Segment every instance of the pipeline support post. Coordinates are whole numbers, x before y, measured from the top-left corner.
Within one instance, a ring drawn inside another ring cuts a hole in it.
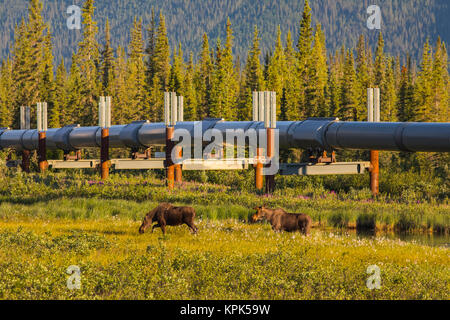
[[[380,122],[380,88],[368,88],[368,122]],[[375,150],[370,150],[370,186],[373,196],[377,196],[379,193],[379,151]]]
[[[101,131],[101,165],[100,163],[101,169],[101,179],[106,181],[109,177],[109,128],[102,128]]]
[[[172,140],[174,136],[174,127],[170,126],[166,128],[166,161],[165,161],[167,180],[167,185],[169,190],[173,190],[174,188],[174,178],[175,168],[174,164],[172,160],[172,152],[174,145],[173,141]]]
[[[175,182],[175,165],[172,158],[172,153],[174,150],[174,144],[173,140],[174,136],[174,128],[176,124],[178,115],[177,105],[178,99],[175,92],[170,92],[172,93],[165,92],[164,97],[164,120],[166,127],[166,159],[165,163],[167,180],[167,185],[169,190],[173,190]]]
[[[184,113],[183,106],[184,100],[183,96],[178,96],[177,99],[177,121],[184,121]],[[176,163],[178,164],[175,164],[175,181],[178,185],[182,183],[182,166],[180,163]],[[182,158],[182,148],[178,147],[177,147],[175,151],[176,157],[177,155],[177,160],[183,159]]]
[[[254,167],[255,169],[255,186],[256,190],[261,191],[263,188],[264,183],[263,172],[263,162],[261,161],[263,154],[263,148],[257,147],[256,152],[256,163]],[[252,96],[253,100],[252,99],[253,115],[253,121],[261,121],[261,115],[263,115],[263,108],[264,97],[261,92],[254,91]]]
[[[28,106],[21,106],[20,109],[20,129],[23,130],[30,130],[30,107]],[[21,167],[24,172],[29,173],[30,173],[30,163],[31,153],[30,151],[25,149],[21,152],[22,160]]]
[[[257,148],[257,160],[255,168],[255,186],[257,190],[262,190],[263,188],[263,164],[261,160],[261,158],[263,154],[263,149],[261,148]]]
[[[99,104],[99,125],[101,129],[100,169],[101,179],[106,181],[109,177],[109,169],[110,165],[109,158],[109,129],[111,122],[111,97],[100,97]]]
[[[264,165],[261,159],[263,155],[263,149],[260,145],[257,149],[255,169],[255,186],[257,190],[263,190],[264,181],[264,167],[270,167],[274,156],[274,131],[276,128],[276,93],[266,91],[264,92],[253,92],[253,121],[264,122],[264,126],[266,131],[266,158],[269,162]],[[267,194],[274,192],[275,182],[275,175],[266,175],[265,180],[265,189]]]
[[[272,128],[268,128],[266,129],[267,135],[267,151],[266,153],[269,160],[269,164],[266,166],[270,166],[274,156],[274,129]],[[266,193],[268,194],[272,194],[274,190],[275,180],[275,176],[273,175],[266,175]]]
[[[276,127],[276,92],[265,92],[265,102],[266,106],[265,117],[265,124],[267,136],[267,150],[266,154],[269,161],[268,167],[270,167],[274,158],[275,146],[274,135]],[[271,195],[274,191],[275,187],[275,175],[266,175],[266,193]]]
[[[40,101],[37,105],[37,119],[38,141],[38,153],[39,171],[42,173],[48,169],[48,165],[46,153],[46,142],[47,120],[47,102],[40,103]]]

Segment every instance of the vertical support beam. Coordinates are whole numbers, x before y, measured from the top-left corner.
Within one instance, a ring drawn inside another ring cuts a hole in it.
[[[177,121],[184,121],[184,100],[183,96],[178,96],[177,99],[177,112],[176,109],[177,115]],[[174,167],[175,173],[175,181],[178,185],[182,183],[182,165],[180,164],[175,164],[175,169]],[[178,160],[182,158],[182,148],[180,147],[176,147],[175,153]]]
[[[270,128],[266,128],[267,136],[267,150],[266,155],[268,159],[270,162],[266,166],[270,166],[270,163],[273,160],[274,152],[274,130],[276,129]],[[269,194],[273,193],[274,189],[274,175],[269,175],[267,176],[266,177],[266,193]]]
[[[25,120],[25,106],[20,106],[20,129],[22,130],[26,129]]]
[[[257,121],[264,121],[264,92],[260,92],[262,91],[258,92],[258,117]]]
[[[100,161],[101,179],[103,180],[107,180],[109,176],[109,128],[107,128],[103,127],[102,129],[101,127],[101,157]]]
[[[182,168],[181,164],[176,164],[174,165],[175,175],[175,182],[179,184],[182,183]],[[182,158],[182,148],[178,147],[176,147],[175,155],[176,154],[179,160],[180,159]]]
[[[181,122],[184,121],[184,98],[183,96],[179,96],[177,97],[178,101],[178,118],[177,120]]]
[[[374,110],[373,121],[376,122],[380,122],[380,88],[374,88]]]
[[[107,97],[101,96],[99,99],[99,125],[101,129],[101,135],[100,158],[100,172],[102,180],[107,180],[109,177],[109,169],[110,165],[109,158],[109,129],[111,122],[111,97]]]
[[[252,97],[252,108],[253,106],[252,113],[252,120],[254,121],[258,121],[258,92],[254,91]]]
[[[379,151],[374,150],[370,150],[370,162],[371,166],[370,175],[370,186],[373,196],[377,196],[379,192]]]
[[[168,92],[164,92],[164,122],[166,127],[168,127],[170,124],[170,93]]]
[[[275,92],[265,92],[265,123],[267,138],[267,148],[266,155],[270,163],[265,166],[270,166],[271,161],[273,161],[274,153],[274,131],[276,128],[276,97]],[[275,175],[268,175],[265,180],[266,188],[266,193],[269,194],[273,193],[275,185]]]
[[[183,96],[178,96],[177,98],[178,110],[177,115],[178,113],[177,121],[184,121],[184,100]],[[175,167],[175,181],[178,185],[182,183],[182,165],[180,164],[176,164]],[[178,160],[182,158],[182,148],[177,146],[177,150],[175,152],[177,159]]]
[[[20,109],[20,128],[21,130],[25,130],[30,129],[30,125],[29,120],[30,109],[29,107],[21,106]],[[22,158],[21,167],[24,172],[29,173],[30,171],[30,160],[31,152],[28,150],[22,150],[21,154]],[[28,123],[27,120],[27,114],[28,116]]]
[[[31,108],[28,106],[26,106],[25,109],[25,128],[26,130],[30,130],[31,128]]]
[[[42,125],[42,103],[38,102],[37,105],[37,128],[38,132],[41,132],[43,130]]]
[[[373,122],[380,122],[380,88],[368,88],[368,121]],[[370,150],[370,186],[373,196],[377,196],[379,193],[379,151],[375,150]]]
[[[167,127],[166,128],[166,158],[165,162],[167,179],[167,185],[169,190],[173,190],[174,186],[174,165],[171,156],[174,145],[174,143],[172,140],[174,136],[174,128],[173,126],[169,126]]]
[[[374,92],[373,88],[368,88],[367,91],[367,113],[367,121],[369,122],[373,122],[373,96]]]
[[[275,129],[277,124],[276,121],[276,92],[270,92],[270,128]]]
[[[46,154],[46,141],[47,119],[47,105],[44,101],[44,103],[37,103],[37,116],[38,138],[38,153],[39,171],[42,173],[46,171],[48,167],[48,164]]]
[[[270,127],[270,92],[266,91],[264,93],[264,124],[266,129]]]
[[[101,96],[99,99],[99,107],[98,112],[99,110],[98,119],[98,123],[99,127],[104,128],[105,126],[105,97]]]
[[[257,148],[257,159],[255,170],[255,185],[256,189],[260,191],[261,190],[263,189],[263,164],[260,160],[263,154],[263,149],[261,148]]]
[[[39,131],[38,153],[39,171],[42,173],[46,171],[48,167],[48,164],[46,154],[46,132],[44,131]]]
[[[42,129],[45,133],[48,129],[48,125],[47,108],[47,102],[43,102],[42,105]]]
[[[178,116],[177,108],[177,104],[178,100],[175,92],[172,92],[171,95],[171,120],[170,122],[171,126],[175,126],[178,120],[177,118]]]
[[[105,126],[108,128],[112,127],[111,126],[111,100],[112,102],[111,96],[107,96],[106,98],[105,96]]]

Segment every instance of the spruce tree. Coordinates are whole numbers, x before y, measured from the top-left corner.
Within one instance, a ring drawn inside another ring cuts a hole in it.
[[[397,120],[397,109],[396,111],[397,100],[394,71],[395,61],[393,58],[387,60],[387,64],[386,69],[385,78],[381,86],[381,92],[383,92],[381,99],[382,105],[381,103],[380,117],[381,121],[396,122]]]
[[[340,118],[345,121],[353,121],[357,120],[357,92],[355,84],[356,84],[356,72],[354,67],[354,63],[353,54],[349,49],[346,54],[342,84],[341,92],[342,96],[342,103],[338,112]]]
[[[13,88],[12,69],[12,64],[10,59],[2,60],[0,71],[0,127],[11,127],[13,124],[13,110],[12,106],[14,101],[14,97],[11,93]]]
[[[101,53],[101,71],[102,87],[102,91],[104,96],[109,96],[112,94],[113,78],[114,54],[113,49],[111,45],[111,40],[109,19],[107,19],[105,26],[105,44],[103,49]]]
[[[283,111],[282,118],[286,120],[294,121],[295,120],[300,120],[304,118],[304,113],[300,109],[300,95],[301,91],[300,87],[302,82],[299,76],[299,69],[298,67],[299,61],[294,50],[290,30],[287,35],[285,50],[286,61],[287,65],[287,75],[285,81],[283,99],[284,100],[283,107],[284,105]]]
[[[309,117],[323,116],[327,113],[325,91],[327,83],[328,74],[327,65],[327,61],[325,43],[325,38],[319,23],[316,28],[312,52],[312,56],[315,59],[311,59],[307,89],[305,99],[305,106],[306,116]]]
[[[121,124],[129,122],[129,117],[135,115],[135,110],[130,110],[129,96],[128,91],[127,85],[128,71],[126,54],[124,48],[120,46],[117,47],[116,54],[117,58],[115,59],[113,69],[113,76],[114,80],[113,87],[113,94],[114,112],[112,112],[111,119],[113,123]],[[146,119],[145,115],[141,115]]]
[[[198,118],[197,117],[198,112],[197,110],[198,104],[197,95],[198,93],[195,88],[194,78],[196,73],[195,66],[193,60],[193,55],[191,51],[189,58],[189,61],[186,69],[186,73],[184,79],[183,87],[184,105],[184,117],[185,121],[192,121],[203,120]]]
[[[397,117],[399,121],[406,122],[412,121],[414,118],[414,90],[412,82],[411,71],[411,59],[409,55],[407,58],[407,67],[402,67],[401,74],[400,85],[397,103]]]
[[[308,0],[305,0],[304,9],[300,23],[300,31],[297,46],[300,64],[300,69],[306,69],[308,66],[311,58],[312,50],[312,46],[314,38],[311,17],[311,9]]]
[[[432,76],[433,94],[433,101],[432,112],[433,118],[429,121],[449,121],[450,117],[448,105],[449,99],[449,89],[448,85],[449,81],[448,67],[447,55],[444,42],[443,44],[439,37],[436,44],[436,52],[434,56]]]
[[[101,85],[100,80],[100,76],[98,72],[100,61],[99,45],[96,40],[97,30],[98,32],[97,24],[93,19],[95,7],[94,6],[94,0],[86,0],[82,8],[83,39],[79,44],[79,48],[76,56],[76,60],[78,64],[81,76],[82,86],[82,93],[81,104],[78,106],[84,110],[77,113],[81,116],[79,120],[82,125],[93,125],[97,123],[98,115],[98,98],[100,94],[100,89]]]
[[[211,58],[211,54],[209,45],[209,41],[206,32],[203,36],[202,47],[200,54],[198,71],[196,73],[195,79],[195,83],[198,99],[198,104],[197,113],[198,119],[204,119],[206,116],[207,118],[210,101],[211,84],[212,78],[213,64]]]
[[[264,85],[263,72],[261,67],[260,60],[261,51],[259,47],[260,38],[259,37],[257,26],[254,27],[253,41],[252,46],[248,54],[247,61],[244,72],[244,84],[242,89],[241,104],[239,112],[239,119],[244,120],[251,120],[253,91],[262,91]]]
[[[370,88],[369,69],[368,54],[364,36],[362,34],[358,41],[356,52],[356,67],[357,79],[358,101],[358,120],[361,121],[367,120],[367,113],[366,109],[367,97],[367,88]]]
[[[419,74],[417,80],[415,88],[415,121],[426,122],[433,118],[433,106],[434,104],[433,87],[432,79],[433,75],[433,66],[432,49],[429,44],[428,39],[424,46],[423,50],[422,61]]]
[[[126,79],[129,107],[131,112],[130,117],[135,120],[139,120],[143,118],[143,114],[147,107],[147,102],[148,102],[146,89],[145,76],[144,53],[144,42],[142,36],[142,23],[141,19],[138,20],[135,16],[132,30],[131,31],[131,38],[128,50],[129,54],[129,58],[127,61],[127,79]]]
[[[297,102],[300,108],[299,113],[302,117],[314,115],[315,109],[311,110],[311,106],[307,105],[313,96],[307,96],[315,89],[310,86],[314,86],[311,81],[312,72],[313,68],[312,47],[314,39],[311,14],[311,9],[308,0],[305,0],[304,8],[301,21],[300,22],[300,27],[299,38],[297,43],[298,55],[298,72],[299,82],[297,95],[299,100]]]
[[[154,77],[158,77],[159,82],[162,90],[164,91],[168,89],[170,70],[170,50],[165,23],[165,17],[160,12],[159,25],[157,31],[155,43],[155,48],[153,60],[154,68]]]
[[[50,106],[53,102],[52,101],[54,86],[53,56],[52,49],[51,35],[49,27],[47,27],[47,32],[44,37],[42,47],[42,72],[39,91],[40,91],[40,100],[48,102]]]
[[[67,74],[63,58],[57,69],[55,81],[55,85],[52,102],[52,107],[49,111],[49,127],[54,128],[58,128],[62,126],[70,124],[71,123],[65,123],[62,114],[67,106]]]
[[[382,33],[380,31],[379,35],[376,49],[375,64],[374,66],[375,84],[376,87],[381,87],[382,84],[385,79],[385,64],[384,45],[384,41]]]
[[[51,49],[51,41],[48,29],[44,22],[41,14],[42,10],[42,4],[40,0],[30,0],[28,8],[28,23],[23,18],[20,25],[16,27],[12,61],[13,65],[13,71],[12,76],[14,84],[14,104],[15,109],[14,116],[14,123],[18,126],[19,118],[19,107],[23,105],[30,106],[41,100],[50,98],[51,86],[53,71]],[[34,117],[34,113],[32,113],[32,120]]]
[[[83,104],[85,100],[84,92],[84,80],[83,82],[81,71],[79,67],[79,63],[77,59],[77,55],[73,54],[72,57],[72,62],[68,79],[67,90],[67,103],[65,108],[61,112],[61,123],[66,125],[73,124],[82,124],[84,113],[87,111],[83,108]]]
[[[150,90],[155,72],[154,59],[155,53],[156,39],[156,35],[157,29],[154,9],[152,6],[151,17],[151,21],[147,29],[147,46],[145,50],[146,58],[145,56],[146,78],[146,82],[148,90]]]
[[[285,111],[285,100],[283,98],[285,91],[285,86],[287,74],[287,64],[286,57],[283,45],[281,38],[281,30],[279,25],[277,31],[277,38],[274,53],[271,60],[268,68],[267,83],[267,89],[271,91],[275,91],[277,96],[277,117],[282,117],[282,120],[284,120],[286,116]]]
[[[169,91],[175,92],[179,95],[183,94],[184,71],[183,53],[180,42],[178,49],[175,46],[173,53],[173,60],[170,73],[169,80]]]
[[[236,112],[237,93],[238,85],[237,85],[232,53],[233,39],[230,19],[227,20],[226,35],[226,40],[225,47],[221,49],[220,40],[218,42],[215,66],[213,76],[211,92],[211,106],[210,115],[214,117],[222,117],[229,121],[237,119]]]

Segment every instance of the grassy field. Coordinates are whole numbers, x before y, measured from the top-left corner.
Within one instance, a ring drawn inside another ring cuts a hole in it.
[[[198,235],[190,234],[187,227],[170,228],[165,238],[159,231],[138,236],[137,229],[140,223],[131,219],[110,217],[99,219],[36,218],[3,220],[0,225],[0,298],[5,299],[446,299],[450,299],[450,260],[448,248],[435,248],[386,239],[372,240],[361,240],[327,233],[314,229],[311,236],[306,237],[298,233],[273,233],[269,226],[257,224],[250,225],[232,220],[211,221],[203,220],[198,222],[200,230]],[[78,265],[81,270],[81,290],[67,290],[66,282],[69,275],[65,272],[70,265]],[[368,265],[377,265],[381,271],[381,289],[370,290],[365,286],[369,276],[366,272]]]
[[[184,183],[172,192],[168,192],[160,174],[154,172],[138,173],[114,173],[107,182],[98,181],[95,174],[74,171],[52,172],[42,175],[0,170],[0,299],[446,299],[450,298],[450,261],[449,248],[424,246],[385,238],[361,239],[322,230],[323,227],[398,230],[412,232],[448,234],[450,226],[450,208],[446,183],[436,187],[432,179],[425,177],[421,180],[408,174],[396,178],[395,174],[386,179],[384,188],[392,191],[374,199],[364,185],[366,177],[342,177],[339,190],[337,178],[294,179],[277,177],[278,188],[274,195],[266,196],[253,192],[251,172],[229,173],[186,173]],[[200,231],[198,235],[191,235],[186,226],[168,229],[168,233],[164,238],[159,229],[153,234],[138,235],[137,230],[145,213],[162,201],[192,206],[196,209]],[[249,224],[247,220],[254,207],[262,204],[310,214],[316,227],[308,238],[297,233],[275,234],[267,224]],[[67,268],[72,265],[81,267],[81,289],[72,291],[67,288]],[[381,271],[381,289],[369,290],[365,284],[370,275],[366,271],[370,265],[377,265]],[[346,188],[350,184],[360,188]]]
[[[163,201],[194,206],[199,217],[213,219],[228,219],[247,220],[254,207],[263,204],[270,207],[281,207],[291,212],[302,212],[311,216],[315,225],[345,228],[353,228],[424,232],[450,233],[450,207],[445,185],[440,186],[441,196],[435,196],[434,185],[425,181],[417,181],[413,183],[407,174],[397,180],[408,185],[403,191],[385,194],[374,200],[369,190],[365,188],[333,191],[325,188],[325,184],[334,184],[333,177],[326,181],[302,180],[294,181],[289,177],[280,177],[277,182],[279,187],[273,195],[268,196],[256,194],[252,186],[252,177],[249,172],[235,173],[209,173],[210,177],[197,176],[186,174],[188,180],[172,192],[168,192],[164,181],[153,172],[145,174],[122,173],[112,174],[109,180],[104,182],[97,180],[95,175],[72,171],[65,172],[29,175],[19,172],[0,175],[0,218],[18,215],[65,218],[101,218],[117,216],[140,220],[145,211]],[[362,180],[366,177],[344,177],[341,185],[352,183],[358,184],[358,179]],[[422,194],[419,201],[415,195],[415,188],[432,195]]]

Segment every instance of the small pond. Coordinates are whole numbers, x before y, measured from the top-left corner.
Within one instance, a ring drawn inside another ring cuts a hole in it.
[[[433,246],[450,247],[450,234],[436,234],[414,233],[401,233],[387,232],[379,231],[375,233],[373,232],[363,232],[357,231],[353,229],[349,230],[333,229],[319,229],[323,232],[331,233],[353,237],[374,239],[375,238],[385,238],[395,240],[399,240],[407,242],[414,242],[420,244],[429,246]]]

